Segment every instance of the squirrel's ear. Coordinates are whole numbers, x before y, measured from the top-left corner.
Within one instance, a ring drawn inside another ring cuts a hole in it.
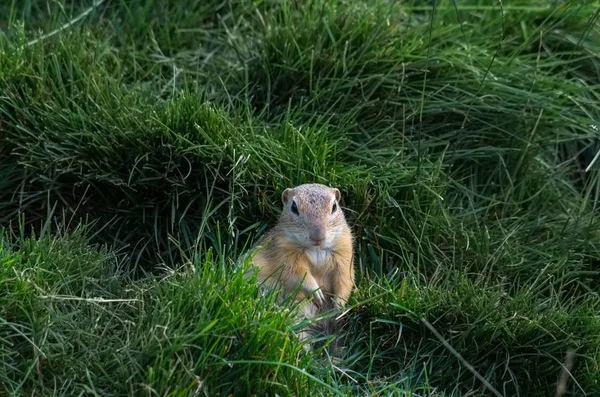
[[[292,193],[292,189],[288,188],[287,188],[283,191],[282,196],[282,200],[284,204],[287,204]]]
[[[339,201],[341,197],[341,194],[339,189],[335,188],[331,188],[333,193],[334,193],[336,200]]]

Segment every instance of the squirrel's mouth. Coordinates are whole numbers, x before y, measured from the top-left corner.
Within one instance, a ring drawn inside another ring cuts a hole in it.
[[[306,242],[298,244],[298,247],[302,249],[303,250],[312,250],[325,249],[325,247],[324,242],[320,242],[308,241],[310,242]]]
[[[327,245],[327,241],[325,238],[319,239],[315,239],[309,238],[308,245],[312,248],[323,248]]]
[[[310,240],[308,245],[309,245],[310,248],[324,248],[326,244],[326,240],[320,240],[318,241]]]

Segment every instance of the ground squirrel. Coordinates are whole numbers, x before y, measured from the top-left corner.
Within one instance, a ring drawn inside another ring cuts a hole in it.
[[[310,295],[311,300],[301,313],[306,317],[312,317],[323,310],[343,307],[350,295],[355,281],[355,275],[353,263],[353,237],[339,203],[341,194],[338,189],[319,184],[305,184],[292,188],[286,188],[282,194],[283,208],[277,224],[264,235],[250,252],[255,254],[251,260],[253,266],[259,269],[258,280],[266,286],[280,284],[284,294],[296,293],[296,299],[300,300]]]

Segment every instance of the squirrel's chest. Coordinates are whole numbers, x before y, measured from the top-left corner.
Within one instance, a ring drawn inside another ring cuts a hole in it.
[[[320,268],[326,265],[331,262],[332,258],[332,254],[330,250],[324,249],[320,249],[316,248],[314,249],[306,249],[304,252],[307,258],[315,268]]]

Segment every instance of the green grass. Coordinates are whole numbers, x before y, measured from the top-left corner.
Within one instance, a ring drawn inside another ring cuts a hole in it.
[[[91,2],[31,0],[0,3],[0,395],[403,395],[426,396],[499,395],[554,396],[569,351],[574,353],[564,395],[581,396],[600,393],[600,177],[598,172],[600,143],[600,14],[594,1],[537,2],[336,0],[278,1],[223,0],[175,2],[148,0]],[[293,304],[280,305],[243,278],[244,266],[235,261],[277,218],[283,188],[306,182],[328,183],[342,190],[344,208],[355,235],[358,284],[342,322],[343,358],[333,365],[325,348],[305,351],[294,337]]]

